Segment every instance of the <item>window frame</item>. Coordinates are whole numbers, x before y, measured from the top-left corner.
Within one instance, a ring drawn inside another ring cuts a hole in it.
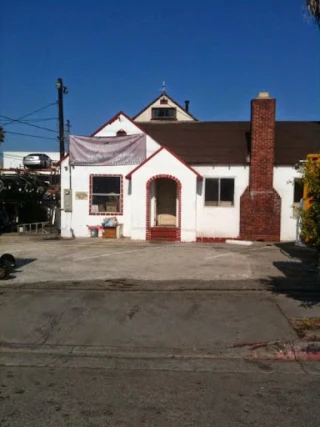
[[[236,178],[232,176],[228,177],[205,177],[204,181],[204,207],[207,208],[226,208],[230,209],[235,207],[235,186]],[[233,180],[234,185],[233,186],[233,200],[232,200],[230,205],[229,206],[225,205],[221,205],[221,180],[223,180],[226,179]],[[218,180],[218,198],[217,205],[208,205],[206,201],[206,190],[207,180]]]
[[[152,107],[151,114],[151,120],[176,120],[177,118],[177,109],[174,107],[170,107],[170,106],[168,107]],[[154,117],[154,111],[157,110],[173,110],[174,112],[174,116],[172,117]]]
[[[123,215],[123,175],[117,174],[90,174],[89,183],[90,188],[89,195],[89,215],[96,216],[108,216]],[[92,209],[93,204],[92,203],[94,194],[95,195],[108,195],[108,193],[93,193],[93,181],[95,177],[112,178],[119,178],[120,182],[120,194],[115,196],[119,196],[119,206],[120,208],[118,212],[93,212]]]

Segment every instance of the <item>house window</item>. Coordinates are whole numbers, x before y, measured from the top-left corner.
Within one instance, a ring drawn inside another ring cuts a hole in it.
[[[125,130],[121,129],[117,131],[117,136],[126,136],[127,134]]]
[[[294,179],[294,201],[293,199],[294,204],[300,204],[300,201],[303,197],[303,184],[301,180],[299,179]]]
[[[121,197],[121,176],[111,176],[95,175],[91,175],[91,207],[90,214],[122,214]]]
[[[174,108],[152,108],[152,119],[157,120],[172,120],[176,119],[176,109]]]
[[[230,207],[234,205],[234,178],[207,178],[205,181],[205,206],[215,206]]]

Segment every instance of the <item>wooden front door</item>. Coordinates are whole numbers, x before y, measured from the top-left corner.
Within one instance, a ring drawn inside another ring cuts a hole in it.
[[[156,220],[157,226],[167,226],[176,227],[176,214],[177,192],[177,185],[175,181],[168,179],[163,178],[157,180],[156,195],[157,204],[156,205]]]

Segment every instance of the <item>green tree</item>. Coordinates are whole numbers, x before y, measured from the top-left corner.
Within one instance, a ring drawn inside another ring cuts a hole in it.
[[[316,249],[318,268],[320,268],[320,154],[318,160],[313,160],[309,158],[301,167],[300,170],[305,190],[304,198],[305,208],[301,212],[300,235],[303,242],[307,244],[307,245]]]
[[[311,16],[313,17],[317,25],[320,27],[320,0],[304,0],[306,5],[306,7]]]

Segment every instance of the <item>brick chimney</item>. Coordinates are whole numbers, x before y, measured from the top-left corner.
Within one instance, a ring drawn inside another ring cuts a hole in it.
[[[269,93],[261,92],[251,103],[251,141],[250,164],[249,185],[241,197],[240,206],[240,238],[258,241],[280,241],[281,204],[281,198],[273,187],[274,150],[275,144],[275,121],[276,101],[270,97]]]

